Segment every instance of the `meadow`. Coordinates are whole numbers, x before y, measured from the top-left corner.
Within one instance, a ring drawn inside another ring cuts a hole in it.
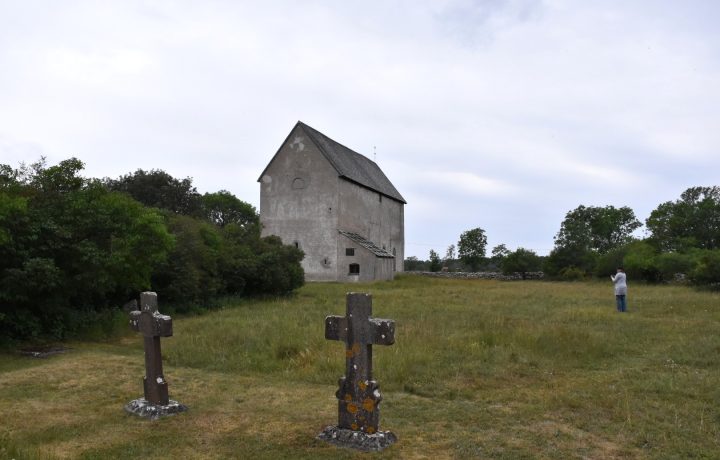
[[[152,422],[124,414],[122,405],[142,395],[143,355],[141,338],[130,331],[110,340],[68,343],[69,352],[44,359],[28,358],[8,350],[0,354],[0,459],[225,458],[429,458],[720,458],[720,295],[680,286],[630,285],[627,314],[616,313],[611,283],[595,282],[562,283],[533,281],[441,280],[405,274],[394,281],[365,284],[308,284],[291,297],[245,301],[201,316],[174,316],[175,336],[162,340],[164,363],[171,398],[190,406],[190,412]],[[400,441],[382,453],[364,454],[336,448],[313,438],[325,427],[337,422],[336,384],[344,369],[343,344],[324,340],[324,316],[345,314],[345,292],[372,292],[374,316],[396,320],[396,344],[374,348],[374,373],[383,394],[381,429],[396,433]]]

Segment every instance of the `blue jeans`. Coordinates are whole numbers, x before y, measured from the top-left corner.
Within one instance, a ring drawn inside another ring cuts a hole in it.
[[[626,295],[616,295],[616,299],[617,309],[618,312],[625,312],[626,310]]]

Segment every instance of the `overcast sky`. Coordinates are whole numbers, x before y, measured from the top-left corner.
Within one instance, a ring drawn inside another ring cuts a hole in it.
[[[34,162],[43,154],[51,165],[74,156],[86,163],[86,177],[116,177],[136,170],[160,168],[179,178],[192,177],[200,193],[226,189],[256,206],[260,205],[258,177],[298,119],[376,161],[406,199],[406,254],[426,258],[431,248],[442,254],[466,230],[481,226],[488,234],[488,250],[500,243],[548,254],[565,213],[581,205],[631,207],[642,222],[659,203],[677,199],[682,191],[694,185],[720,185],[720,2],[715,0],[581,1],[576,0],[220,1],[69,1],[0,0],[0,163]]]

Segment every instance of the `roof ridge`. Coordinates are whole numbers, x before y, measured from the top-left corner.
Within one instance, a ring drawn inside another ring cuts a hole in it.
[[[342,172],[340,168],[329,153],[325,149],[321,142],[316,139],[316,134],[318,134],[326,139],[339,145],[347,149],[347,147],[343,146],[330,138],[326,136],[317,130],[302,122],[303,121],[298,121],[298,123],[306,132],[306,133],[310,138],[326,159],[330,162],[333,167],[338,173],[342,175]]]
[[[358,155],[375,164],[377,164],[371,160],[366,156],[358,152],[357,152],[343,144],[333,139],[314,128],[301,121],[297,121],[305,128],[309,128],[310,130],[335,144],[342,147],[346,149],[353,154]]]
[[[301,126],[308,136],[341,177],[393,199],[406,204],[404,199],[387,177],[377,163],[360,153],[355,151],[331,138],[314,128],[299,120],[297,125]]]

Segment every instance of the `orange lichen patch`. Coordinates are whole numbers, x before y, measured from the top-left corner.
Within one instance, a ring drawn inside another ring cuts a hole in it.
[[[358,430],[359,427],[357,423],[352,423],[351,425],[351,429],[354,430]]]
[[[350,394],[346,394],[344,398],[345,401],[348,402],[352,401],[352,396]]]
[[[352,350],[353,349],[347,349],[345,353],[347,358],[352,358],[354,354]]]
[[[356,404],[352,403],[348,403],[347,406],[347,410],[352,414],[358,413],[357,412],[358,410],[358,406]]]
[[[368,427],[366,431],[370,434],[373,434],[375,432],[375,428],[371,426],[372,427]]]
[[[360,353],[361,347],[359,343],[355,343],[352,345],[352,349],[353,353],[358,354]]]
[[[361,391],[364,391],[367,387],[368,385],[364,382],[360,382],[358,385]]]
[[[365,398],[363,401],[362,405],[365,410],[369,412],[373,412],[375,407],[374,400],[370,398]]]

